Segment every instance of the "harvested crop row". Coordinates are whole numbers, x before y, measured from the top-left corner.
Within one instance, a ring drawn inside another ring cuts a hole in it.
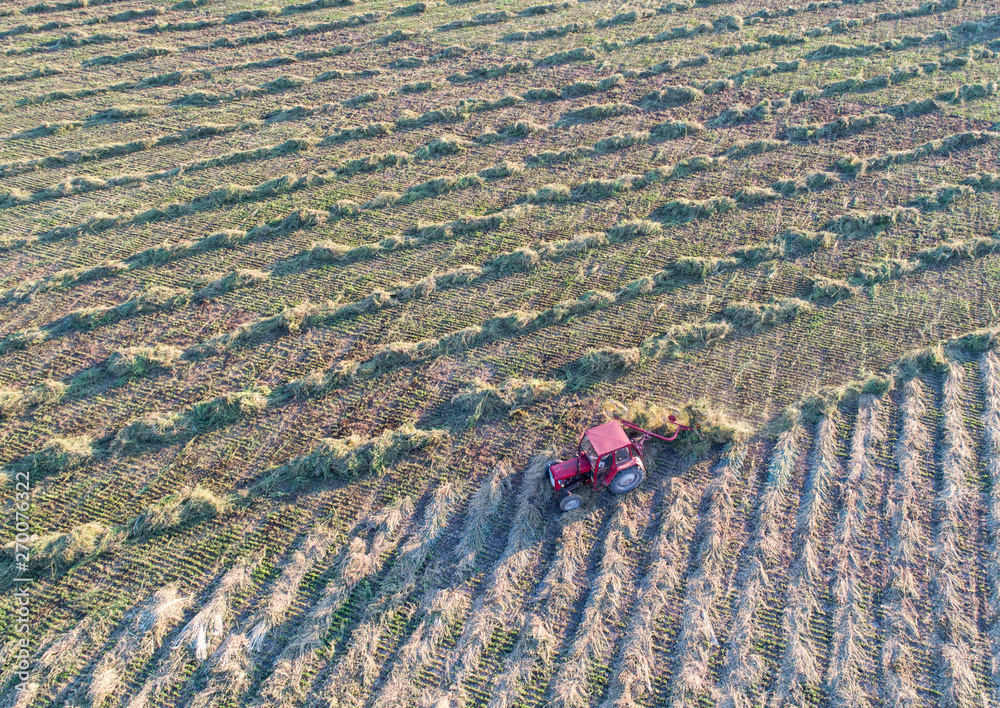
[[[413,499],[405,498],[374,513],[371,524],[376,531],[368,544],[360,537],[354,537],[345,551],[334,561],[335,569],[325,586],[318,601],[310,607],[307,614],[296,627],[294,636],[274,660],[272,669],[261,685],[258,705],[296,699],[300,694],[300,685],[305,672],[316,660],[337,611],[347,603],[354,589],[363,580],[377,576],[382,572],[387,556],[400,542],[400,536],[409,523],[414,510]]]
[[[758,608],[765,603],[764,596],[774,584],[768,569],[780,567],[787,555],[781,531],[781,519],[784,513],[799,451],[799,440],[803,432],[798,419],[793,419],[788,429],[781,433],[775,446],[761,493],[748,559],[748,567],[733,609],[727,649],[723,662],[718,691],[720,697],[717,705],[727,708],[736,708],[759,698],[765,662],[756,647],[760,638]]]
[[[637,600],[622,638],[620,650],[609,681],[607,696],[600,708],[633,708],[653,692],[652,679],[657,673],[654,657],[654,622],[667,608],[671,599],[680,589],[684,563],[687,559],[687,548],[694,530],[696,515],[690,490],[686,482],[671,478],[665,499],[671,499],[663,514],[651,547],[648,568],[642,580]]]
[[[234,628],[205,660],[209,678],[206,686],[195,697],[193,704],[201,706],[237,698],[249,687],[255,660],[270,632],[284,621],[301,586],[305,577],[324,557],[335,540],[335,534],[331,528],[321,527],[310,533],[284,566],[280,577],[273,585],[265,607],[254,614],[245,625],[248,629],[238,631]]]
[[[782,635],[785,642],[775,686],[767,703],[774,708],[803,701],[809,690],[815,690],[820,684],[820,656],[813,639],[814,618],[820,611],[825,583],[819,564],[823,517],[827,510],[831,485],[839,476],[837,454],[837,415],[834,409],[820,419],[816,426],[810,463],[797,516],[794,542],[794,557],[790,568],[786,596],[785,610],[782,616]]]
[[[942,439],[940,463],[941,474],[936,495],[936,517],[932,577],[932,603],[937,642],[937,662],[940,668],[939,689],[948,704],[959,707],[972,706],[985,700],[976,678],[971,654],[978,634],[974,621],[969,616],[964,598],[975,591],[969,586],[964,566],[961,535],[970,512],[968,508],[973,491],[967,480],[973,465],[972,445],[963,418],[962,400],[963,377],[961,365],[949,362],[942,385]]]
[[[449,482],[442,482],[433,492],[420,521],[406,542],[397,549],[396,556],[380,583],[376,594],[370,599],[358,625],[352,630],[344,653],[330,670],[319,690],[324,695],[335,693],[341,696],[343,705],[362,705],[364,696],[370,695],[382,672],[380,645],[392,631],[391,620],[398,613],[411,611],[405,606],[421,578],[421,570],[429,560],[450,520],[459,497],[458,490]]]
[[[865,648],[873,632],[865,611],[868,602],[859,578],[860,560],[859,540],[864,537],[866,518],[871,501],[868,489],[874,483],[877,473],[873,466],[874,447],[885,438],[879,419],[882,406],[880,400],[869,393],[859,398],[849,460],[846,469],[838,521],[832,548],[833,572],[830,582],[834,602],[830,661],[824,684],[834,706],[867,706],[871,700],[862,687],[862,678],[872,671],[873,663]]]
[[[110,698],[114,697],[124,688],[123,683],[127,663],[135,656],[151,656],[171,627],[178,622],[191,599],[180,594],[176,585],[169,585],[162,588],[132,611],[116,641],[97,662],[90,674],[85,693],[90,705],[99,708]]]
[[[984,459],[989,480],[989,493],[987,499],[987,542],[989,551],[986,571],[989,584],[987,598],[987,642],[988,674],[991,679],[990,699],[995,702],[1000,699],[1000,555],[997,550],[1000,539],[1000,359],[995,351],[987,351],[981,355],[979,365],[986,408],[982,419],[985,442],[984,449]]]
[[[240,561],[221,578],[212,593],[195,615],[173,638],[169,651],[159,657],[154,674],[144,682],[141,689],[128,703],[128,708],[145,708],[151,705],[159,705],[175,686],[185,664],[193,658],[199,662],[204,662],[210,653],[220,643],[232,621],[231,606],[234,596],[242,591],[253,582],[252,574],[260,559]],[[96,706],[100,703],[95,701],[91,704]]]
[[[727,560],[734,511],[732,496],[739,482],[747,448],[740,443],[732,443],[716,467],[715,477],[705,490],[702,503],[708,508],[696,531],[697,543],[693,555],[691,574],[687,581],[680,631],[673,655],[677,657],[677,664],[671,678],[670,705],[679,708],[689,705],[710,692],[709,664],[716,641],[714,604],[723,596],[728,565]]]
[[[594,703],[595,697],[588,689],[590,675],[611,658],[614,650],[609,625],[614,619],[627,611],[627,599],[630,595],[630,564],[628,560],[627,539],[637,536],[638,524],[634,502],[626,500],[618,504],[604,532],[601,560],[574,636],[568,647],[566,657],[556,673],[551,689],[552,705],[558,708],[586,708]]]
[[[476,561],[485,549],[488,535],[497,525],[497,516],[510,484],[511,471],[507,463],[499,463],[486,480],[474,493],[467,508],[459,542],[454,548],[454,557],[457,561],[451,587],[439,587],[441,579],[434,577],[419,606],[419,623],[400,649],[397,658],[374,697],[372,705],[387,708],[394,706],[404,708],[415,702],[418,690],[417,683],[421,669],[429,664],[439,653],[446,637],[469,612],[471,597],[464,587],[457,587],[476,571]]]
[[[559,519],[560,528],[556,541],[556,553],[532,598],[534,608],[524,614],[516,642],[504,660],[498,680],[494,683],[487,680],[491,696],[488,708],[507,708],[518,704],[531,684],[534,673],[539,669],[546,672],[554,671],[559,649],[564,644],[557,631],[557,621],[572,605],[579,592],[576,579],[584,565],[588,550],[586,539],[586,520],[574,513]],[[472,703],[472,697],[461,687],[454,698],[461,707]]]
[[[504,550],[484,581],[480,595],[473,600],[470,613],[465,621],[452,653],[445,660],[445,676],[449,685],[460,685],[475,673],[495,630],[510,624],[522,601],[516,590],[526,579],[536,560],[536,544],[541,539],[544,528],[543,506],[548,484],[546,470],[549,454],[542,454],[534,458],[525,472]]]
[[[912,674],[920,661],[914,648],[920,646],[922,637],[917,606],[921,600],[916,578],[922,564],[926,539],[918,514],[919,497],[918,488],[923,466],[930,449],[930,437],[921,420],[925,412],[924,393],[918,378],[913,378],[905,384],[900,408],[901,430],[895,448],[896,469],[887,509],[890,536],[889,567],[890,582],[883,603],[886,620],[885,637],[881,646],[880,662],[885,690],[891,706],[912,705],[918,701],[917,687]]]

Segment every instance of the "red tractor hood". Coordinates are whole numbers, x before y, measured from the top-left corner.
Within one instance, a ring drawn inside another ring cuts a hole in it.
[[[561,462],[554,463],[548,468],[552,476],[552,481],[556,483],[554,486],[559,489],[559,481],[568,479],[576,476],[582,473],[589,473],[591,468],[589,460],[583,455]]]

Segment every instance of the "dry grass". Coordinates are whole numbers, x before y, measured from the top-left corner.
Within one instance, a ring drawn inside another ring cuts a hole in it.
[[[220,497],[201,485],[185,488],[176,494],[166,497],[150,507],[133,521],[128,531],[129,535],[134,538],[142,538],[175,528],[184,524],[194,523],[226,514],[231,509],[232,499],[225,497]]]
[[[1000,698],[1000,562],[998,552],[1000,541],[1000,361],[996,352],[987,350],[980,358],[980,370],[982,377],[985,402],[985,408],[982,420],[984,435],[984,459],[990,484],[987,500],[987,510],[989,559],[986,570],[989,583],[987,594],[987,602],[991,617],[987,632],[988,642],[988,672],[992,680],[990,698],[996,703]]]
[[[967,507],[973,492],[967,480],[973,465],[972,443],[965,425],[962,402],[963,374],[960,364],[950,362],[942,387],[942,439],[940,459],[941,474],[935,502],[936,514],[935,542],[933,547],[932,594],[931,602],[938,636],[938,664],[943,705],[964,708],[982,703],[985,699],[977,685],[971,652],[977,637],[975,622],[969,615],[964,598],[974,591],[969,585],[965,558],[961,549],[963,532],[969,514]]]
[[[549,485],[546,473],[546,464],[551,458],[550,453],[542,453],[534,458],[525,472],[504,550],[484,582],[484,591],[474,603],[453,651],[444,661],[448,685],[459,686],[475,670],[496,628],[507,625],[515,620],[515,613],[522,600],[516,589],[524,580],[535,559],[537,541],[541,538],[546,524],[544,507],[548,505]]]
[[[189,597],[181,596],[176,585],[169,585],[154,593],[151,597],[132,612],[113,647],[102,655],[92,672],[85,692],[92,707],[99,708],[110,698],[125,688],[122,684],[127,664],[137,656],[151,656],[169,627],[177,622],[190,601]]]
[[[884,688],[890,707],[918,706],[919,698],[913,672],[917,665],[913,647],[921,644],[922,632],[920,626],[918,604],[921,600],[915,576],[926,563],[925,550],[927,542],[917,514],[920,501],[918,486],[922,472],[922,462],[929,454],[931,437],[920,419],[925,414],[924,393],[918,379],[914,378],[905,383],[900,411],[901,429],[895,448],[896,472],[886,512],[890,520],[889,564],[890,582],[884,601],[886,624],[886,636],[880,654]]]
[[[499,510],[510,489],[512,473],[509,463],[502,461],[496,464],[488,477],[472,496],[467,509],[465,522],[455,552],[457,560],[456,569],[459,577],[464,577],[475,569],[477,556],[485,549]]]
[[[789,581],[786,596],[786,609],[782,617],[782,633],[785,643],[776,684],[770,697],[769,705],[773,708],[790,704],[802,704],[806,698],[806,691],[819,685],[820,669],[818,652],[811,637],[813,616],[821,610],[822,589],[825,583],[819,564],[820,545],[822,536],[821,521],[822,515],[829,503],[830,486],[838,474],[836,414],[832,413],[817,422],[809,469],[797,517],[795,536],[795,553],[789,572]]]
[[[653,691],[653,679],[657,672],[654,656],[654,622],[668,606],[674,595],[680,587],[687,555],[687,547],[694,529],[696,513],[688,486],[678,478],[672,478],[665,499],[672,499],[663,514],[651,546],[648,567],[637,594],[637,600],[622,639],[619,655],[614,663],[605,700],[600,704],[600,708],[638,708]]]
[[[356,535],[336,560],[336,570],[324,588],[319,599],[309,610],[295,629],[295,634],[274,661],[272,671],[261,684],[260,701],[277,704],[302,699],[302,676],[314,662],[316,653],[322,648],[325,636],[339,609],[343,606],[358,583],[381,570],[389,553],[398,543],[400,534],[414,512],[412,500],[406,497],[371,514],[368,523],[375,530],[369,543]]]
[[[162,704],[172,687],[180,681],[185,665],[193,658],[200,663],[206,660],[210,652],[221,640],[231,619],[231,606],[235,595],[247,588],[253,581],[252,574],[260,559],[242,559],[223,575],[202,607],[185,625],[174,638],[168,651],[160,656],[154,674],[144,682],[139,692],[128,702],[128,708],[144,708]]]
[[[568,648],[565,658],[554,679],[551,705],[560,708],[583,708],[593,705],[595,698],[588,689],[588,679],[591,672],[608,661],[612,656],[614,647],[608,625],[627,609],[626,599],[631,596],[630,565],[627,555],[629,541],[636,538],[639,524],[634,507],[635,498],[627,497],[619,502],[604,532],[601,560],[574,637]]]
[[[757,645],[759,630],[756,625],[756,611],[764,604],[768,588],[772,585],[767,570],[782,564],[786,555],[781,529],[788,488],[794,474],[802,431],[798,419],[794,419],[790,427],[779,436],[768,468],[767,475],[761,494],[746,573],[734,607],[732,623],[729,632],[728,648],[724,660],[719,688],[720,698],[717,704],[722,708],[737,708],[757,699],[764,667]]]
[[[864,610],[866,602],[858,573],[861,563],[857,543],[864,533],[864,522],[868,507],[868,487],[877,473],[872,464],[873,446],[885,438],[878,419],[881,411],[881,402],[874,396],[867,394],[860,397],[850,456],[842,488],[842,503],[831,554],[834,560],[834,571],[831,580],[831,595],[835,603],[832,622],[833,632],[830,662],[826,678],[826,687],[834,706],[868,706],[870,699],[862,687],[862,679],[873,670],[871,659],[864,648],[872,632]]]
[[[469,594],[462,589],[440,588],[429,592],[424,601],[423,619],[400,650],[398,657],[388,677],[371,702],[372,708],[408,708],[419,703],[414,680],[420,667],[427,665],[433,660],[447,636],[454,626],[469,610]]]
[[[555,670],[554,661],[562,641],[556,630],[556,622],[569,607],[580,590],[576,579],[585,562],[588,549],[585,535],[586,523],[579,513],[569,513],[559,518],[560,531],[556,543],[556,553],[536,591],[534,607],[524,615],[517,641],[505,659],[498,681],[491,688],[491,699],[487,708],[507,708],[519,704],[526,686],[530,684],[533,673],[539,668],[548,674]],[[458,695],[459,704],[464,704],[464,697]]]
[[[696,533],[698,539],[687,584],[676,648],[677,665],[671,681],[671,707],[684,708],[696,702],[706,695],[716,699],[717,693],[711,683],[709,662],[713,647],[718,645],[713,623],[713,606],[723,593],[728,539],[734,511],[732,494],[739,481],[747,452],[746,445],[732,443],[717,466],[714,479],[705,489],[702,505],[707,509]]]

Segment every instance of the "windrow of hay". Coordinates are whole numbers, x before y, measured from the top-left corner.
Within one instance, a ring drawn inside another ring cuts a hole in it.
[[[696,512],[688,485],[678,478],[671,478],[665,496],[665,509],[651,544],[648,564],[637,594],[636,604],[629,614],[629,620],[621,641],[621,649],[612,669],[605,700],[600,704],[600,708],[638,708],[653,691],[653,679],[657,673],[654,656],[654,624],[668,606],[681,585],[688,548],[694,529]]]
[[[885,621],[885,636],[880,653],[883,689],[887,695],[889,706],[898,707],[916,705],[919,700],[914,672],[922,661],[922,657],[915,656],[914,648],[923,644],[919,605],[921,601],[917,578],[927,563],[926,550],[928,542],[919,517],[920,492],[918,488],[931,447],[930,435],[921,419],[926,411],[923,388],[917,378],[912,378],[904,385],[900,413],[900,433],[895,446],[896,468],[886,512],[890,526],[889,559],[889,584],[883,602]]]
[[[266,604],[258,609],[246,622],[235,627],[208,658],[206,665],[208,676],[206,684],[193,698],[191,704],[194,708],[208,708],[230,700],[236,700],[248,689],[271,631],[287,618],[306,578],[327,555],[334,542],[339,540],[340,534],[331,526],[321,525],[310,533],[284,566],[281,574],[272,587]],[[362,500],[361,509],[369,508],[374,498],[374,491]],[[352,537],[365,523],[357,523],[347,537]],[[340,543],[337,552],[342,552],[344,544]]]
[[[11,333],[0,339],[0,354],[19,350],[28,346],[48,341],[67,332],[85,331],[130,317],[145,313],[175,308],[187,303],[191,297],[191,293],[187,289],[153,285],[148,287],[139,294],[117,305],[111,306],[85,308],[72,311],[49,324]]]
[[[988,131],[965,131],[967,132],[953,134],[927,142],[913,149],[902,151],[891,151],[884,154],[863,158],[853,155],[843,157],[836,168],[849,175],[858,175],[870,170],[882,170],[893,166],[911,163],[932,155],[948,155],[953,152],[979,146],[996,140],[1000,133]]]
[[[712,648],[718,644],[713,624],[717,615],[713,610],[716,600],[722,597],[727,569],[727,548],[734,511],[733,494],[740,481],[747,450],[745,444],[730,444],[716,468],[714,478],[705,489],[702,502],[707,511],[695,530],[697,539],[686,590],[675,652],[676,666],[671,678],[670,705],[676,708],[684,708],[706,696],[715,697],[715,692],[711,682],[709,662]]]
[[[198,484],[163,498],[135,517],[120,525],[110,527],[98,522],[88,522],[74,527],[68,531],[32,536],[28,542],[30,560],[29,570],[47,570],[57,575],[81,561],[91,559],[119,548],[129,539],[141,539],[187,524],[192,524],[228,513],[233,499],[219,497]],[[13,567],[4,570],[2,577],[12,576]],[[13,542],[3,546],[12,556]]]
[[[517,640],[505,659],[499,678],[491,687],[491,698],[487,708],[510,708],[520,703],[534,673],[540,670],[550,675],[555,669],[555,663],[562,640],[556,630],[556,622],[570,607],[580,592],[576,577],[584,566],[589,548],[586,538],[586,521],[578,514],[569,513],[558,520],[560,528],[556,543],[555,555],[538,587],[533,608],[524,615]],[[470,697],[459,695],[459,704],[466,705]],[[555,682],[560,682],[557,674]]]
[[[206,660],[212,648],[220,642],[233,618],[232,607],[234,597],[253,583],[253,572],[261,558],[240,560],[223,575],[202,607],[174,638],[168,651],[162,654],[158,660],[155,672],[143,684],[141,689],[129,702],[127,708],[145,708],[161,704],[182,676],[185,665],[193,658],[200,663]]]
[[[95,708],[99,708],[110,698],[114,697],[127,688],[124,684],[127,665],[138,656],[149,658],[160,644],[166,632],[179,621],[191,598],[181,595],[176,585],[166,585],[130,612],[123,624],[123,628],[113,646],[106,650],[94,667],[87,681],[86,694],[89,704]]]
[[[988,583],[987,597],[988,617],[987,641],[988,673],[992,680],[989,698],[995,702],[1000,700],[1000,554],[997,549],[1000,542],[1000,359],[995,351],[988,350],[981,355],[979,362],[985,405],[982,419],[984,439],[984,460],[989,481],[989,491],[986,497],[988,560],[986,568]]]
[[[463,679],[477,670],[481,658],[497,628],[510,625],[514,621],[522,598],[517,590],[525,580],[536,559],[536,544],[545,532],[545,507],[549,492],[546,466],[551,457],[550,453],[544,452],[535,457],[525,471],[503,552],[483,582],[481,594],[473,601],[471,610],[451,653],[442,660],[448,685],[460,685]]]
[[[831,485],[839,476],[839,465],[837,451],[837,413],[832,411],[816,424],[809,468],[796,520],[793,555],[786,594],[786,608],[782,616],[782,634],[784,644],[779,671],[768,705],[775,708],[804,701],[810,690],[815,690],[820,684],[820,655],[812,637],[815,617],[820,613],[826,580],[819,565],[823,515],[830,505]]]
[[[840,513],[834,536],[831,556],[834,560],[831,594],[834,604],[832,624],[831,654],[825,684],[834,706],[855,707],[870,705],[870,699],[863,687],[863,681],[874,669],[872,660],[865,648],[873,631],[864,612],[868,602],[859,578],[860,562],[858,542],[865,535],[865,520],[869,507],[868,487],[879,475],[873,466],[874,446],[883,441],[885,435],[879,420],[882,408],[881,401],[873,395],[866,394],[859,397],[857,418],[851,445],[851,451],[842,488]]]
[[[973,490],[967,481],[974,464],[972,443],[964,419],[962,400],[964,377],[961,365],[950,361],[942,383],[940,479],[936,492],[935,537],[931,575],[932,596],[931,603],[936,639],[937,663],[939,670],[938,689],[947,705],[964,708],[984,703],[985,696],[976,679],[973,655],[978,633],[975,620],[969,616],[965,600],[974,590],[970,585],[963,550],[963,533],[971,513],[969,507]]]
[[[626,600],[631,597],[630,566],[628,555],[628,541],[637,537],[639,524],[634,507],[634,498],[629,497],[618,503],[604,532],[603,553],[573,639],[568,648],[565,659],[556,674],[552,687],[552,705],[558,708],[585,708],[593,704],[594,698],[588,686],[590,674],[612,658],[614,648],[608,625],[630,607]]]
[[[722,316],[735,327],[741,330],[755,332],[767,327],[773,327],[783,323],[791,322],[801,316],[812,314],[815,310],[815,306],[810,303],[797,298],[780,298],[769,303],[761,304],[753,302],[745,302],[731,303],[725,306],[722,312]]]
[[[231,392],[197,402],[188,408],[167,413],[152,412],[127,424],[116,433],[112,444],[115,449],[130,449],[146,444],[161,444],[173,442],[201,431],[228,425],[243,418],[261,414],[270,404],[270,391],[262,389]]]
[[[354,695],[363,696],[372,695],[375,680],[382,674],[382,659],[379,648],[384,636],[392,632],[391,621],[400,612],[408,616],[412,608],[405,606],[412,592],[417,586],[419,572],[429,560],[450,520],[460,496],[453,483],[443,482],[434,490],[419,522],[407,539],[397,550],[396,557],[387,571],[374,597],[370,598],[358,626],[352,631],[344,653],[331,669],[321,689],[327,695],[338,694],[345,697]]]
[[[37,451],[9,464],[2,472],[9,480],[18,472],[31,472],[35,474],[53,474],[70,470],[92,459],[98,452],[93,440],[88,434],[75,436],[51,436],[44,439],[42,445]]]
[[[305,672],[312,666],[337,613],[345,604],[358,583],[381,572],[389,554],[398,544],[399,538],[414,512],[413,499],[406,497],[371,514],[370,524],[374,532],[369,543],[359,536],[354,536],[336,561],[336,568],[323,589],[317,602],[312,605],[295,628],[295,633],[273,662],[272,671],[262,682],[258,699],[254,705],[282,704],[286,701],[295,701],[302,698],[301,680]]]
[[[320,478],[350,479],[362,474],[380,474],[402,457],[414,451],[438,445],[448,438],[448,431],[437,429],[424,430],[416,428],[411,422],[397,428],[386,430],[374,437],[366,438],[354,434],[344,438],[322,438],[311,452],[294,458],[270,471],[259,484],[264,488],[269,488],[285,479]]]
[[[399,651],[390,673],[370,703],[375,708],[408,708],[418,703],[419,697],[414,681],[420,668],[431,663],[457,623],[468,613],[470,597],[465,590],[452,588],[439,588],[428,592],[421,608],[422,620]]]
[[[489,538],[496,525],[498,512],[510,489],[513,472],[505,460],[496,464],[489,475],[472,496],[466,511],[466,517],[460,537],[454,551],[457,560],[456,569],[460,577],[467,576],[476,566],[476,560],[486,547]]]
[[[536,402],[560,395],[564,388],[564,382],[553,380],[512,378],[507,380],[499,387],[492,385],[481,379],[475,379],[451,398],[451,403],[466,414],[466,425],[473,426],[483,417],[503,413],[511,414]]]
[[[769,570],[787,562],[787,550],[784,546],[781,529],[790,485],[794,476],[803,431],[796,417],[787,430],[780,434],[771,458],[757,508],[757,516],[742,586],[734,605],[728,641],[718,688],[720,698],[717,705],[723,708],[740,708],[758,698],[761,691],[760,683],[764,672],[764,662],[758,648],[761,633],[757,625],[757,610],[765,604],[768,589],[772,586]]]
[[[155,344],[151,346],[137,346],[129,347],[115,351],[107,359],[105,365],[106,371],[115,377],[127,377],[131,378],[145,376],[153,371],[163,369],[170,369],[180,358],[183,352],[180,348],[172,345]]]

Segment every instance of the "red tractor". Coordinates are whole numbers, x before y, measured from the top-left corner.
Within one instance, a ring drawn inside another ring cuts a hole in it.
[[[668,441],[674,441],[682,429],[690,431],[691,427],[678,423],[674,415],[669,415],[668,420],[675,428],[669,437],[650,432],[626,421],[616,419],[586,430],[580,439],[577,456],[562,462],[549,462],[548,473],[553,489],[559,496],[559,507],[564,512],[578,508],[583,503],[580,495],[570,493],[572,489],[581,484],[592,484],[595,489],[602,486],[617,494],[629,492],[637,487],[645,478],[645,468],[640,457],[645,443],[652,438]],[[625,428],[639,432],[640,436],[629,439]]]

